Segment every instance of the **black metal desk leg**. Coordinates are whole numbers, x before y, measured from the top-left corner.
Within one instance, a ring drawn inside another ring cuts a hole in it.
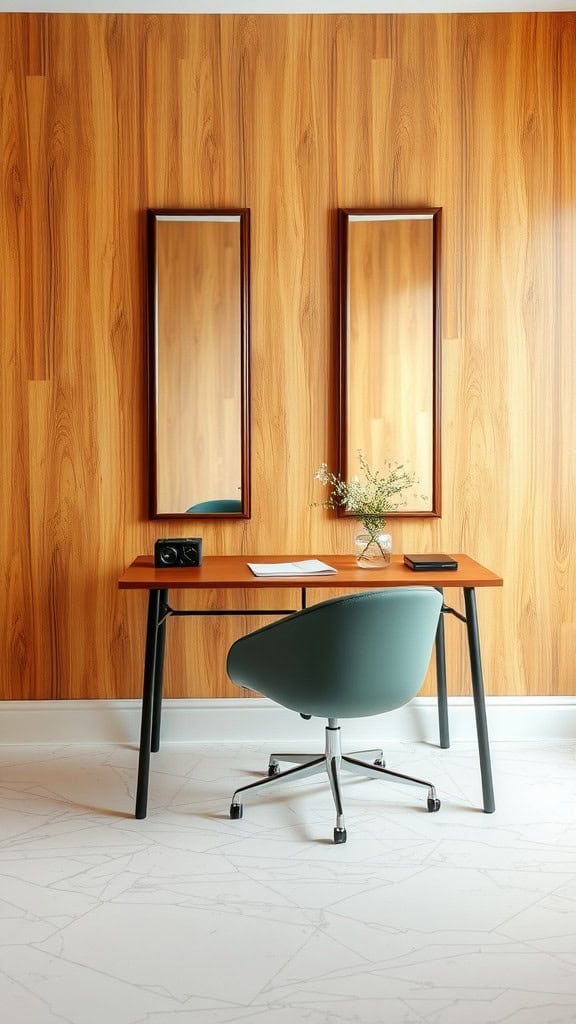
[[[135,817],[141,819],[146,817],[150,759],[155,677],[157,641],[160,601],[160,590],[150,590],[149,597],[143,687],[140,742]]]
[[[481,771],[484,809],[485,813],[493,813],[495,808],[485,702],[478,627],[475,592],[474,588],[464,588],[466,616],[472,685]]]
[[[160,737],[164,666],[168,597],[168,590],[159,591],[160,598],[159,613],[160,620],[157,631],[154,686],[151,740],[151,752],[157,752],[160,748]]]
[[[439,728],[440,747],[445,749],[450,747],[447,692],[445,646],[444,623],[443,613],[441,613],[438,624],[435,641],[436,675]],[[442,588],[437,588],[442,595]]]

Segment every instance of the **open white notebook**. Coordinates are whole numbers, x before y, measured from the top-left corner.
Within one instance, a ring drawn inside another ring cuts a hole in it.
[[[290,576],[319,575],[335,574],[337,570],[325,563],[317,559],[309,559],[296,562],[280,563],[247,563],[253,574],[257,576],[283,577]]]

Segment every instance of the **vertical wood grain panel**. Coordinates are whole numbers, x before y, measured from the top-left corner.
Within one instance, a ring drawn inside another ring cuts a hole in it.
[[[155,537],[189,529],[147,521],[146,420],[146,261],[144,211],[150,207],[250,207],[252,232],[252,520],[201,525],[207,552],[334,552],[350,550],[355,525],[309,505],[322,496],[312,480],[315,467],[336,456],[336,207],[437,206],[443,207],[443,514],[441,520],[393,520],[395,549],[463,549],[505,576],[503,592],[478,595],[487,689],[500,694],[574,694],[576,661],[575,494],[576,173],[573,134],[576,99],[576,14],[392,16],[0,15],[0,337],[1,355],[0,536],[3,604],[0,628],[1,698],[135,697],[141,685],[145,598],[116,592],[116,576],[137,552],[151,551]],[[171,696],[237,695],[223,671],[227,646],[256,619],[171,621],[166,685]],[[453,693],[469,692],[462,631],[448,623],[448,653]],[[239,596],[260,609],[275,596]],[[194,598],[222,607],[229,594]]]

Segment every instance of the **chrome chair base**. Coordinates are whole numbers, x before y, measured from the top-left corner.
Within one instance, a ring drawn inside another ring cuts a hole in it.
[[[337,719],[329,719],[325,732],[326,740],[324,755],[315,757],[311,754],[276,753],[271,755],[269,760],[268,777],[239,788],[234,792],[230,809],[230,818],[241,819],[243,812],[242,794],[255,791],[254,795],[259,795],[267,786],[278,785],[294,780],[312,777],[324,771],[327,773],[336,809],[336,825],[334,831],[334,843],[343,843],[347,838],[343,812],[340,783],[340,772],[344,770],[356,775],[427,788],[428,792],[427,807],[429,812],[439,811],[441,805],[434,786],[430,782],[389,770],[385,766],[382,749],[375,749],[355,752],[351,754],[343,754],[341,748],[341,732]],[[295,767],[280,772],[280,761],[295,763]],[[370,763],[363,758],[371,758]]]

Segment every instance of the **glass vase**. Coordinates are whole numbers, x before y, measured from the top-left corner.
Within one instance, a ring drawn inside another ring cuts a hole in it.
[[[356,561],[360,568],[373,569],[381,569],[390,565],[392,546],[392,536],[380,527],[372,528],[364,523],[355,537],[354,546]]]

